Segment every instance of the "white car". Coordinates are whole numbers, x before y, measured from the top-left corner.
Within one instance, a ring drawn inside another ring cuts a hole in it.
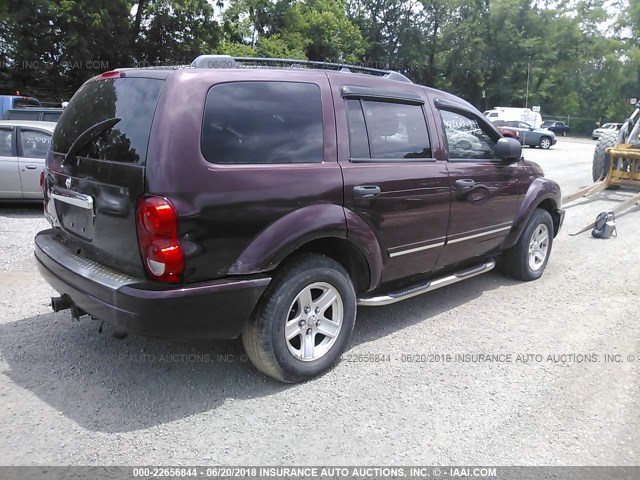
[[[45,158],[51,143],[51,139],[56,123],[39,121],[0,120],[0,200],[7,201],[37,201],[43,198],[42,190],[40,186],[40,177],[45,165]]]
[[[622,127],[623,123],[604,123],[601,127],[597,128],[592,131],[592,139],[597,140],[602,133],[614,131],[618,131]]]

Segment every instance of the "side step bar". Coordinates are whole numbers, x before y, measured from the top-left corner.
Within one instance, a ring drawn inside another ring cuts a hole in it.
[[[491,259],[481,264],[443,277],[424,282],[402,290],[381,295],[371,296],[363,296],[358,298],[358,305],[363,306],[380,306],[392,304],[406,299],[432,291],[490,271],[495,267],[495,260]]]

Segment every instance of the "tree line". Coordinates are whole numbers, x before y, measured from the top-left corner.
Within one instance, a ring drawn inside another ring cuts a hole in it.
[[[218,0],[4,0],[0,5],[0,95],[19,91],[53,103],[68,100],[78,86],[93,75],[116,67],[187,64],[201,53],[305,59],[358,64],[401,71],[417,83],[440,88],[461,96],[482,110],[495,106],[540,106],[543,116],[569,121],[575,130],[586,133],[599,121],[622,121],[629,113],[628,97],[640,95],[640,46],[637,40],[640,27],[640,2],[622,0]]]

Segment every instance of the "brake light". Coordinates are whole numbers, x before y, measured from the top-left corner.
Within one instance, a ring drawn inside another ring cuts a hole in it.
[[[145,268],[150,278],[154,280],[170,283],[176,283],[180,282],[184,267],[184,254],[178,238],[178,217],[174,206],[165,197],[143,196],[138,199],[137,206],[137,229],[139,246]]]
[[[115,70],[113,71],[108,71],[103,73],[99,75],[98,79],[105,79],[125,76],[124,72],[123,72]]]
[[[40,185],[41,190],[44,196],[45,190],[45,174],[43,170],[40,175],[39,183]]]

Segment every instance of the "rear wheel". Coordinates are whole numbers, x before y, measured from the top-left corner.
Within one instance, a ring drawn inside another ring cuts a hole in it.
[[[346,348],[354,327],[356,312],[356,299],[353,285],[345,269],[333,259],[317,254],[301,254],[291,259],[278,270],[252,318],[244,328],[242,338],[247,354],[255,366],[264,373],[278,380],[290,383],[305,381],[323,373],[333,365]]]
[[[503,254],[502,268],[509,276],[521,280],[528,281],[537,279],[541,277],[546,267],[551,252],[553,241],[553,223],[550,213],[538,207],[533,213],[525,229],[516,244]]]
[[[551,146],[551,139],[548,137],[542,137],[540,140],[539,145],[541,149],[549,149]]]
[[[608,174],[610,167],[610,159],[606,152],[606,148],[612,148],[616,146],[618,133],[614,131],[612,132],[606,132],[601,134],[598,138],[594,154],[592,166],[592,177],[594,182],[604,178]]]

